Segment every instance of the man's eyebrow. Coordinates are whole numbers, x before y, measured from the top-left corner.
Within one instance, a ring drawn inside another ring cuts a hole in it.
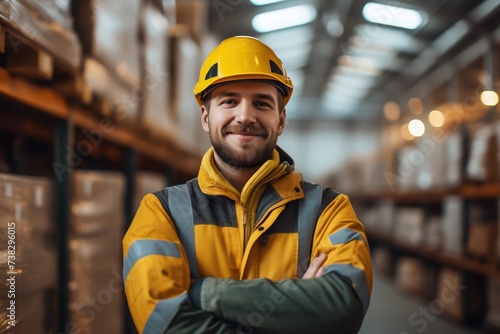
[[[228,91],[224,91],[222,92],[216,96],[216,99],[220,99],[228,97],[236,97],[240,96],[240,94],[236,92]]]
[[[255,97],[261,99],[267,100],[271,102],[276,103],[276,99],[271,95],[267,94],[256,94]]]
[[[218,100],[229,97],[240,97],[241,95],[240,93],[232,91],[223,91],[215,97]],[[273,103],[276,103],[276,99],[271,95],[262,93],[258,93],[252,96],[255,98],[266,100]]]

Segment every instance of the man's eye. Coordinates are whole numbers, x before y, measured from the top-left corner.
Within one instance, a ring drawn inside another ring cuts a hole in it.
[[[237,102],[233,100],[224,100],[220,103],[223,104],[227,104],[229,105],[234,104]]]
[[[266,102],[255,102],[255,105],[259,107],[264,107],[271,108],[271,106]]]

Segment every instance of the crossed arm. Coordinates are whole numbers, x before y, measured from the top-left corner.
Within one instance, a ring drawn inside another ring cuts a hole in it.
[[[266,279],[257,279],[244,281],[210,278],[199,280],[193,285],[190,291],[191,308],[215,316],[212,323],[197,324],[206,328],[202,333],[275,333],[279,332],[294,333],[333,333],[356,333],[360,326],[363,316],[363,308],[352,287],[335,273],[331,273],[323,276],[323,265],[327,257],[321,255],[312,261],[303,278],[294,280],[290,279],[279,282],[272,282]],[[188,327],[189,315],[188,306],[180,311],[172,321],[166,333],[180,333]]]

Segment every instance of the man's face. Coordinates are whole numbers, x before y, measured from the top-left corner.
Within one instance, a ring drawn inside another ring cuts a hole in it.
[[[281,113],[278,106],[278,91],[276,87],[268,83],[247,81],[235,81],[221,86],[212,91],[208,102],[209,108],[202,106],[202,121],[203,129],[208,133],[215,152],[225,164],[238,168],[256,168],[270,158],[276,145],[278,136],[283,132],[286,116],[285,109]]]

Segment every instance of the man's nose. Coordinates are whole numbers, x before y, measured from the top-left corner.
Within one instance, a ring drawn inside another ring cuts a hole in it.
[[[237,113],[236,118],[237,122],[241,124],[252,124],[256,122],[255,113],[255,111],[251,102],[250,101],[242,100],[239,105],[237,109]]]

